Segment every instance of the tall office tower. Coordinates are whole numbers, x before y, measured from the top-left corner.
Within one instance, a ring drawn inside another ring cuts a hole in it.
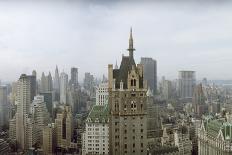
[[[110,155],[124,155],[126,154],[143,155],[147,154],[147,116],[146,112],[147,102],[147,98],[146,94],[147,90],[147,84],[143,78],[143,64],[137,64],[136,66],[133,55],[134,50],[133,44],[132,29],[130,33],[129,46],[128,50],[129,52],[129,56],[122,56],[121,64],[119,69],[114,69],[112,64],[108,65],[109,104],[110,108],[109,135],[110,139],[109,144],[110,149],[109,152]]]
[[[68,86],[68,75],[66,73],[62,72],[60,75],[60,103],[63,104],[67,104],[67,100]]]
[[[44,127],[43,132],[43,148],[42,146],[43,150],[43,154],[46,155],[53,155],[56,147],[55,134],[55,128],[54,124],[48,124],[48,125]]]
[[[46,107],[51,117],[53,114],[53,93],[51,92],[43,92],[45,93],[40,93],[40,96],[41,94],[44,98],[44,101],[46,105]]]
[[[171,98],[173,90],[172,89],[172,82],[168,80],[164,80],[162,83],[162,96],[165,100],[169,100]]]
[[[179,97],[182,99],[192,99],[193,91],[196,84],[196,78],[195,71],[179,71],[178,86]]]
[[[7,87],[5,86],[0,86],[0,128],[4,125],[8,124],[9,122],[9,106],[7,98]]]
[[[96,89],[96,105],[103,105],[101,106],[108,104],[108,98],[109,94],[108,89],[108,83],[101,83]]]
[[[41,85],[40,83],[41,89],[40,87],[40,92],[49,92],[53,91],[53,85],[51,73],[49,72],[48,76],[45,76],[44,71],[42,74],[41,81]]]
[[[155,60],[151,58],[143,57],[142,56],[140,64],[141,63],[143,65],[144,69],[144,80],[146,80],[149,88],[150,88],[154,95],[156,93],[157,89],[157,64],[156,60]]]
[[[54,84],[55,98],[54,96],[55,101],[59,101],[60,93],[60,77],[59,73],[58,68],[56,65],[55,74],[54,80]]]
[[[71,106],[69,106],[65,105],[63,110],[57,114],[55,121],[56,134],[57,142],[57,146],[61,148],[67,149],[71,147],[72,138],[73,132],[73,119],[72,115]]]
[[[78,68],[73,67],[72,69],[71,67],[71,75],[70,84],[71,88],[77,89],[78,85]]]
[[[95,105],[90,112],[86,120],[85,128],[85,132],[83,133],[82,140],[82,154],[85,155],[91,154],[95,154],[104,155],[102,154],[108,155],[109,153],[109,129],[108,125],[109,121],[109,117],[108,104],[107,104],[103,106],[99,106]]]
[[[205,100],[206,102],[206,97],[204,95],[202,85],[203,84],[199,84],[195,86],[194,89],[192,101],[195,114],[196,114],[201,117],[202,115],[207,113],[208,111],[208,105],[206,105]]]
[[[34,125],[33,132],[34,130],[33,139],[33,143],[43,144],[41,143],[43,142],[42,135],[42,131],[45,125],[46,126],[49,122],[49,115],[48,111],[46,107],[46,103],[44,101],[44,96],[38,95],[36,96],[35,96],[31,106],[31,112],[33,120]]]
[[[36,74],[34,70],[32,73],[32,75],[27,75],[29,79],[30,83],[30,95],[31,93],[30,101],[32,102],[34,98],[34,97],[37,93],[37,84],[36,75],[34,74]]]
[[[20,148],[24,150],[25,149],[29,148],[29,144],[28,139],[29,137],[27,132],[28,128],[27,129],[28,125],[27,123],[29,122],[28,117],[30,110],[31,101],[30,103],[31,95],[30,89],[31,91],[30,84],[31,84],[30,79],[27,75],[23,74],[22,74],[19,79],[18,81],[17,92],[17,104],[16,123],[16,137],[17,143],[18,143]]]

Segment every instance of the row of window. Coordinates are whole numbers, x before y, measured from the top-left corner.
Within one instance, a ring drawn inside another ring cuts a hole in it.
[[[115,139],[119,139],[119,135],[115,135]],[[134,139],[132,140],[135,140],[135,136],[131,137]],[[139,137],[142,139],[143,139],[143,136]],[[127,139],[127,137],[124,137],[124,139]]]

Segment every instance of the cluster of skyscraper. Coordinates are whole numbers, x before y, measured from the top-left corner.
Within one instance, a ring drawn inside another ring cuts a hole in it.
[[[225,86],[217,86],[214,84],[209,84],[205,78],[202,82],[197,82],[195,71],[179,71],[179,75],[177,79],[172,81],[168,80],[164,77],[157,83],[157,63],[154,59],[145,57],[141,58],[140,64],[136,64],[134,57],[135,48],[133,42],[132,30],[131,29],[129,40],[128,56],[122,56],[120,66],[108,64],[108,78],[104,77],[100,80],[96,79],[91,73],[85,73],[85,77],[82,84],[78,80],[78,68],[71,68],[70,80],[67,73],[63,72],[59,73],[57,65],[54,76],[49,72],[47,76],[44,72],[39,80],[35,71],[30,75],[22,74],[18,80],[10,85],[0,85],[0,154],[16,153],[33,154],[79,154],[88,155],[92,154],[125,155],[141,155],[145,154],[160,155],[194,155],[198,154],[203,155],[230,154],[232,149],[231,144],[232,134],[232,98],[231,100],[232,90]]]

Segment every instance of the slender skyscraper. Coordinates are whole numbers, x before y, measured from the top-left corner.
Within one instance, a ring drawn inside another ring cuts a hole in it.
[[[60,80],[59,73],[57,65],[55,71],[54,84],[54,90],[55,90],[59,91],[60,87]]]
[[[67,98],[68,84],[68,75],[66,73],[62,72],[60,75],[60,103],[63,104],[67,104]]]
[[[78,68],[73,67],[72,69],[71,67],[71,73],[70,86],[74,88],[75,90],[78,86]]]
[[[148,86],[151,90],[153,92],[153,96],[156,93],[157,89],[157,64],[156,60],[152,59],[153,58],[142,57],[141,60],[141,64],[143,65],[144,69],[144,78],[147,82]]]
[[[7,100],[7,87],[5,86],[0,86],[0,127],[6,124],[8,124],[9,118],[9,106]]]
[[[60,77],[57,65],[55,70],[54,85],[55,97],[55,101],[59,101],[60,93]]]
[[[35,69],[32,73],[32,75],[27,75],[28,79],[29,77],[30,85],[30,90],[31,94],[30,101],[32,102],[34,98],[35,95],[36,97],[37,91],[37,82],[36,77],[36,73]]]
[[[19,79],[17,85],[17,100],[16,98],[17,104],[16,123],[16,139],[18,144],[21,149],[25,149],[29,148],[28,139],[29,138],[27,130],[28,130],[27,125],[28,127],[28,116],[30,111],[31,97],[31,86],[30,77],[24,74],[22,74]]]

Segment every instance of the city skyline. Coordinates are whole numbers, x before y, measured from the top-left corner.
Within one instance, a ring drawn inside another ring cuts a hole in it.
[[[93,2],[85,3],[81,1],[76,2],[72,1],[67,2],[63,1],[55,2],[51,1],[45,2],[23,2],[9,1],[11,2],[0,1],[0,50],[2,59],[0,63],[1,81],[16,81],[21,73],[31,74],[32,70],[36,70],[39,78],[43,71],[47,74],[50,70],[54,76],[55,65],[58,65],[60,72],[64,70],[66,73],[70,74],[70,67],[79,67],[80,79],[84,78],[84,72],[90,72],[97,77],[102,77],[103,74],[107,75],[107,64],[121,60],[121,53],[127,55],[127,46],[129,29],[132,25],[136,51],[136,55],[135,59],[138,63],[142,56],[151,57],[157,61],[158,73],[159,80],[163,75],[170,79],[176,79],[179,70],[195,70],[197,79],[205,77],[209,79],[232,79],[232,75],[223,68],[230,65],[230,51],[231,47],[230,42],[232,32],[229,18],[232,13],[230,9],[231,3],[225,1],[221,2],[202,3],[195,3],[198,1],[180,2],[174,3],[169,1],[159,2],[161,1],[140,3],[139,2],[131,3],[119,1],[115,2]]]

